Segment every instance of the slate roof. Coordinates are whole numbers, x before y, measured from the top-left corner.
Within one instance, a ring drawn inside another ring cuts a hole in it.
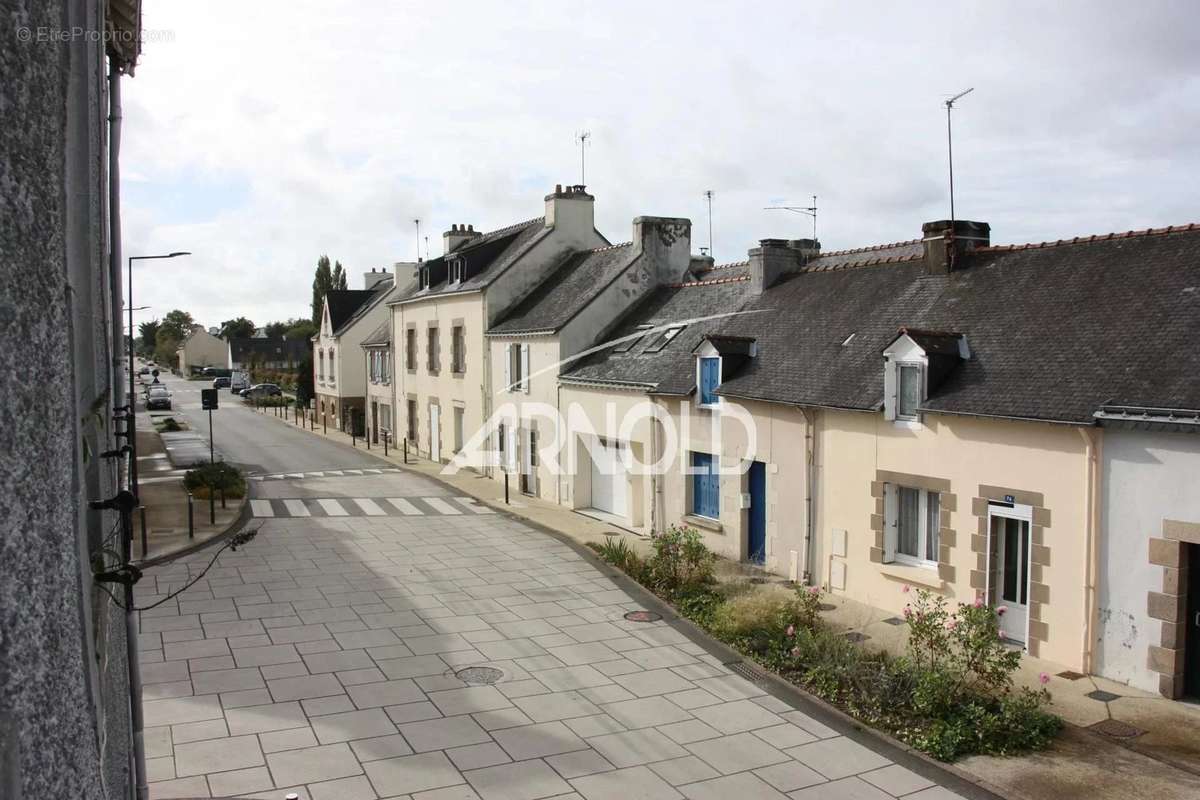
[[[854,252],[873,256],[847,260],[846,253],[822,256],[754,298],[737,283],[662,290],[654,295],[656,306],[642,305],[623,324],[626,330],[652,318],[697,316],[715,308],[758,312],[721,321],[713,332],[755,337],[758,355],[724,381],[718,393],[729,397],[862,410],[880,409],[883,399],[882,351],[903,328],[965,335],[972,357],[951,370],[924,405],[929,411],[1091,424],[1095,410],[1106,404],[1200,410],[1200,241],[1200,225],[1035,245],[986,247],[961,257],[950,275],[928,275],[913,242]],[[671,392],[695,390],[692,348],[673,345],[658,354],[602,352],[569,372],[566,381],[582,376],[609,381],[636,379]]]
[[[567,256],[537,288],[488,331],[488,335],[507,335],[556,331],[570,321],[618,277],[635,260],[634,245],[630,242],[575,253]]]
[[[426,267],[432,275],[431,286],[419,291],[415,281],[408,290],[389,299],[388,304],[397,304],[433,296],[475,291],[485,288],[508,268],[530,246],[552,230],[545,227],[545,217],[540,217],[486,233],[464,244],[449,254],[425,261],[417,267]],[[466,260],[468,279],[458,284],[448,284],[448,258],[461,258]]]
[[[332,290],[326,293],[325,300],[329,311],[331,328],[336,334],[343,325],[375,294],[376,290]]]
[[[278,338],[237,338],[229,340],[230,355],[233,363],[248,363],[252,361],[289,362],[298,363],[310,353],[310,342],[305,339],[289,339],[280,337]]]
[[[390,313],[388,318],[370,334],[361,341],[360,346],[364,348],[371,347],[385,346],[391,343],[391,320]]]
[[[367,296],[353,312],[339,324],[333,323],[331,310],[331,322],[334,336],[340,336],[343,332],[369,312],[373,308],[386,299],[392,294],[394,288],[391,280],[377,285],[372,290],[365,290]]]
[[[640,325],[649,324],[656,328],[694,319],[659,352],[648,352],[662,332],[646,332],[627,353],[606,349],[586,357],[561,377],[564,382],[632,385],[649,388],[664,394],[689,394],[694,387],[694,358],[692,352],[705,336],[719,330],[724,320],[700,320],[736,309],[744,303],[749,287],[748,281],[743,278],[730,280],[693,282],[659,288],[643,299],[613,332],[612,340],[638,337]]]

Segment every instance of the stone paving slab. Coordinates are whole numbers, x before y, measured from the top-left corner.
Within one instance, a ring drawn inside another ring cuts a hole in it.
[[[277,517],[266,520],[252,544],[224,555],[197,584],[140,619],[152,798],[241,795],[280,800],[291,790],[307,798],[392,798],[506,800],[641,798],[953,798],[957,795],[835,731],[747,681],[668,624],[625,621],[639,603],[575,549],[504,515],[462,514],[441,516]],[[188,580],[209,558],[199,555],[153,569],[135,589],[139,604],[152,603]],[[499,669],[496,684],[470,683],[455,673],[468,665]],[[412,475],[388,478],[411,483],[389,490],[393,497],[429,493],[434,487],[414,487]]]

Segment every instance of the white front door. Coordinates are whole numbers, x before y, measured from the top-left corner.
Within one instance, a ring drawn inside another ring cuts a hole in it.
[[[591,507],[624,518],[627,514],[625,468],[620,444],[599,439],[591,450]]]
[[[440,407],[436,405],[430,405],[429,409],[430,427],[430,459],[436,462],[440,460]]]
[[[537,474],[538,456],[537,451],[538,443],[536,429],[522,429],[520,488],[523,494],[537,495]]]
[[[988,603],[1003,611],[999,621],[1000,630],[1006,639],[1023,644],[1027,642],[1029,569],[1031,528],[1031,509],[1027,506],[991,505],[989,509],[987,592]]]

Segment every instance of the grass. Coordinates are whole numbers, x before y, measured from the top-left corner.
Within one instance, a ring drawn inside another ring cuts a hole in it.
[[[198,462],[184,474],[184,484],[188,491],[196,498],[208,499],[212,491],[219,496],[223,488],[225,498],[240,498],[246,495],[246,482],[238,468],[225,462]]]
[[[154,426],[157,432],[176,432],[188,429],[186,424],[181,424],[173,417],[168,417],[154,421]]]

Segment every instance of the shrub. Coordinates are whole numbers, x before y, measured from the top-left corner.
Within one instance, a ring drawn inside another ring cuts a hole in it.
[[[209,463],[205,462],[197,462],[184,475],[184,485],[195,497],[207,499],[212,491],[219,493],[223,488],[225,497],[234,498],[244,497],[246,490],[246,483],[239,469],[224,462]]]
[[[168,417],[163,419],[159,420],[154,423],[156,429],[160,432],[176,432],[186,430],[174,417]]]
[[[652,556],[644,563],[651,589],[671,600],[683,594],[690,594],[701,588],[711,586],[715,581],[715,556],[704,544],[700,533],[692,528],[671,526],[666,532],[651,534]]]

